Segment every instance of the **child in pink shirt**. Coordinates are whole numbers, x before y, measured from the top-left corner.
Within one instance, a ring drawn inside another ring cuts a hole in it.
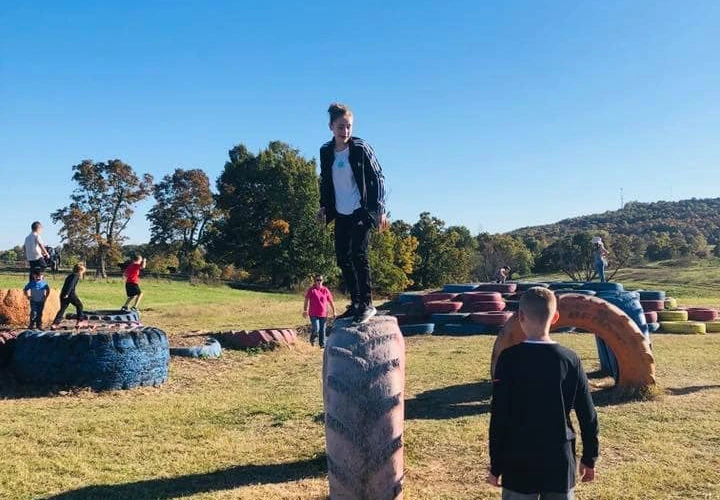
[[[318,338],[319,347],[324,348],[327,317],[327,307],[329,304],[332,309],[333,319],[336,315],[336,312],[332,294],[328,288],[323,285],[323,277],[319,275],[314,278],[314,284],[307,290],[304,301],[303,314],[304,317],[310,317],[312,331],[310,339],[311,345],[314,345],[315,338]]]

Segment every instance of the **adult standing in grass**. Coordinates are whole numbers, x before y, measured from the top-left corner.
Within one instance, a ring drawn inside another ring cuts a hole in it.
[[[580,427],[583,449],[580,467],[582,482],[593,481],[599,446],[598,439],[599,429],[597,415],[590,395],[587,378],[579,357],[575,352],[556,343],[550,338],[549,331],[558,318],[556,297],[552,291],[544,288],[534,287],[524,292],[520,300],[518,318],[528,340],[504,350],[499,356],[494,374],[489,435],[489,448],[491,465],[487,480],[491,485],[503,487],[502,500],[573,500],[576,479],[575,434],[570,418],[570,412],[574,407]]]
[[[336,310],[331,291],[323,285],[323,275],[317,275],[314,279],[314,284],[306,292],[303,309],[303,316],[311,319],[311,331],[310,342],[312,346],[316,337],[320,347],[323,348],[325,342],[328,311],[328,305],[332,308],[333,319],[336,315]]]
[[[33,270],[39,268],[45,269],[46,265],[45,258],[49,258],[49,255],[41,237],[42,225],[39,221],[34,221],[31,225],[31,233],[25,238],[24,245],[24,250],[25,258],[29,264],[29,281],[32,281],[33,277]]]
[[[352,317],[355,323],[365,323],[378,312],[372,304],[370,267],[368,255],[369,233],[374,226],[384,230],[387,225],[384,180],[381,167],[371,146],[362,139],[352,136],[353,114],[347,106],[334,102],[328,109],[330,117],[329,127],[333,134],[333,139],[323,145],[320,150],[320,208],[317,218],[326,224],[335,221],[335,245],[337,262],[342,272],[345,285],[351,297],[351,305],[339,318]]]
[[[607,258],[609,254],[602,241],[601,237],[597,236],[592,238],[591,242],[593,246],[594,262],[596,272],[599,277],[601,282],[606,282],[605,273],[605,269],[608,264]]]

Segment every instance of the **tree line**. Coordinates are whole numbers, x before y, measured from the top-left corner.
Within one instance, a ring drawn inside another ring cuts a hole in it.
[[[297,149],[275,140],[255,155],[242,144],[233,147],[214,187],[203,169],[177,169],[156,182],[150,174],[138,174],[131,166],[118,159],[101,162],[86,160],[72,167],[74,187],[69,204],[54,211],[50,218],[59,225],[64,258],[90,263],[102,277],[135,250],[147,255],[149,271],[160,274],[177,272],[209,279],[235,280],[276,288],[299,287],[314,273],[324,273],[330,284],[338,284],[340,274],[335,264],[332,228],[317,224],[315,217],[320,200],[315,160],[304,158]],[[570,219],[551,225],[523,228],[506,234],[473,234],[465,226],[446,226],[444,221],[424,211],[413,224],[396,219],[385,232],[373,232],[370,243],[370,259],[376,287],[379,293],[436,287],[449,282],[489,281],[500,266],[509,265],[517,277],[536,272],[562,272],[573,279],[584,280],[594,278],[590,238],[600,234],[611,251],[610,277],[622,267],[684,256],[709,257],[712,244],[720,240],[720,199],[650,204],[630,203],[619,211]],[[146,245],[127,246],[125,233],[139,202],[151,196],[155,202],[147,214],[151,237]],[[0,253],[0,259],[7,259],[15,249]]]

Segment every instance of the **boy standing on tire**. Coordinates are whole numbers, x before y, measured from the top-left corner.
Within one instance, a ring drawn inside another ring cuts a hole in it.
[[[28,262],[30,267],[29,274],[29,281],[33,281],[33,273],[36,268],[45,268],[46,264],[45,259],[50,258],[40,234],[42,230],[42,224],[38,221],[34,221],[31,225],[31,233],[26,237],[23,245],[25,257]]]
[[[60,293],[60,309],[54,319],[51,329],[58,329],[65,313],[70,304],[74,305],[76,309],[76,327],[83,327],[87,325],[83,312],[83,304],[76,293],[76,287],[79,281],[83,278],[86,268],[83,264],[76,264],[73,268],[73,272],[68,275],[65,280]]]
[[[333,139],[320,148],[320,208],[317,219],[326,223],[335,222],[335,244],[337,263],[341,270],[346,288],[351,297],[351,303],[347,310],[340,318],[352,317],[355,323],[365,323],[378,312],[372,304],[370,270],[368,256],[369,233],[373,227],[386,228],[384,176],[380,165],[371,146],[362,139],[352,136],[353,114],[347,106],[334,102],[328,109],[330,117],[329,127],[333,134]]]
[[[303,311],[303,316],[311,319],[311,330],[310,343],[314,346],[314,339],[317,338],[320,347],[324,348],[327,319],[327,307],[329,304],[332,309],[333,319],[336,315],[336,311],[332,294],[328,288],[323,285],[323,277],[319,275],[314,278],[314,285],[307,290],[305,297]]]
[[[24,291],[30,302],[30,316],[29,329],[42,329],[42,317],[45,303],[50,291],[50,287],[44,279],[43,272],[39,267],[32,270],[32,278],[28,284],[24,287]]]
[[[139,254],[134,256],[133,261],[124,269],[126,296],[127,294],[127,300],[121,308],[122,311],[128,311],[128,307],[133,300],[135,301],[131,309],[136,311],[142,298],[143,294],[139,286],[141,270],[145,268],[146,264],[146,259]]]
[[[556,344],[549,336],[550,327],[558,318],[556,297],[552,291],[534,286],[524,293],[520,300],[518,318],[528,340],[505,350],[499,355],[494,374],[489,437],[490,469],[487,480],[491,485],[503,487],[502,500],[550,500],[573,499],[576,477],[575,434],[570,418],[570,412],[574,407],[580,426],[583,450],[579,471],[583,482],[593,481],[595,473],[595,464],[598,454],[598,419],[590,394],[586,375],[576,352]]]

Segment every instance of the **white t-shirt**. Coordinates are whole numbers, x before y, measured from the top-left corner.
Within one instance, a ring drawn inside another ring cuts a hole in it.
[[[38,260],[42,258],[42,252],[40,246],[41,244],[45,245],[44,244],[39,234],[34,233],[30,233],[25,239],[24,245],[25,251],[26,256],[28,261],[33,261]]]
[[[361,199],[358,187],[354,177],[353,171],[349,162],[349,147],[341,151],[336,151],[334,162],[332,168],[332,175],[335,193],[336,209],[339,214],[346,215],[350,215],[361,206]]]

